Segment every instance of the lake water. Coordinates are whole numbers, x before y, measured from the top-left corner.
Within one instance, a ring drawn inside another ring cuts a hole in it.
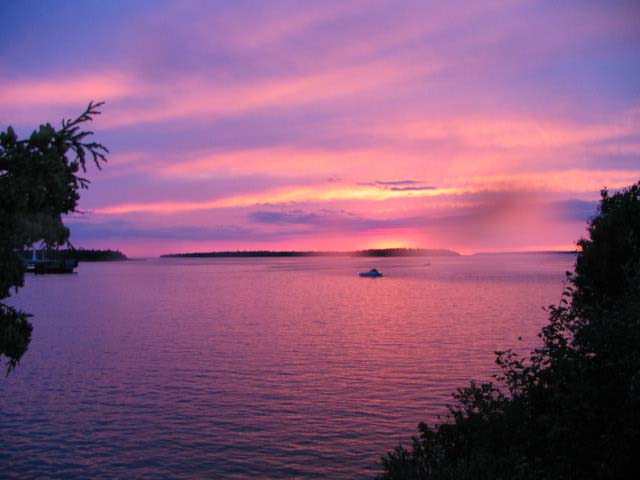
[[[401,441],[407,443],[421,420],[433,421],[444,412],[452,391],[472,378],[485,379],[496,372],[494,350],[516,347],[522,351],[536,344],[536,334],[547,319],[542,307],[560,301],[565,270],[572,269],[574,256],[560,254],[513,254],[428,258],[387,258],[161,259],[123,263],[81,264],[76,275],[30,276],[12,303],[34,314],[33,342],[18,368],[0,383],[0,478],[169,478],[182,479],[239,478],[370,478],[379,472],[378,458]],[[386,274],[382,279],[359,278],[356,273],[376,266]]]

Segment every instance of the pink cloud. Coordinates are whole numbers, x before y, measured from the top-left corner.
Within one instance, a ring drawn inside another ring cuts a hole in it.
[[[112,72],[102,72],[98,73],[78,76],[74,75],[61,75],[57,78],[47,78],[43,79],[23,78],[11,80],[0,81],[0,105],[9,108],[26,108],[35,106],[83,104],[92,99],[96,101],[103,99],[118,99],[136,93],[136,86],[123,74]]]
[[[236,195],[204,201],[172,201],[119,204],[97,208],[93,213],[107,215],[134,213],[174,214],[182,212],[249,207],[264,204],[319,203],[333,203],[342,201],[374,203],[392,200],[407,200],[426,199],[442,197],[446,198],[483,192],[505,192],[560,193],[577,195],[598,190],[606,184],[610,188],[620,188],[627,185],[629,177],[637,172],[598,172],[574,170],[567,170],[551,177],[546,173],[526,173],[465,178],[454,182],[449,186],[433,187],[422,189],[395,189],[365,184],[356,185],[334,184],[326,184],[283,188],[248,194]]]
[[[262,242],[284,248],[357,248],[382,245],[449,246],[468,251],[571,244],[584,223],[544,213],[551,202],[595,201],[600,187],[624,187],[640,178],[640,127],[637,89],[630,79],[637,78],[637,41],[640,36],[633,7],[568,4],[553,8],[533,2],[380,3],[374,2],[271,3],[253,5],[180,2],[123,15],[109,39],[79,38],[73,64],[64,60],[53,42],[38,52],[28,50],[29,41],[38,24],[16,32],[17,55],[0,60],[0,121],[27,126],[74,115],[91,99],[108,101],[103,115],[93,126],[113,153],[104,173],[90,173],[94,183],[81,202],[92,222],[115,222],[104,230],[134,246],[138,234],[170,250],[207,245],[207,234],[217,247],[240,248]],[[303,218],[322,217],[322,224],[288,222],[256,225],[258,209],[301,209]],[[321,211],[344,211],[358,220],[326,220]],[[128,238],[116,236],[119,221],[127,223]],[[247,231],[253,235],[250,241],[231,234]],[[420,183],[391,187],[405,178]],[[42,28],[37,38],[48,36]]]

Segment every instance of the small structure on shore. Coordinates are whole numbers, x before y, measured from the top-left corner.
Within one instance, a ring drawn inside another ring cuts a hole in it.
[[[46,259],[44,253],[41,254],[42,258],[39,259],[36,251],[34,249],[31,259],[25,260],[27,272],[30,272],[38,274],[59,273],[74,273],[74,269],[78,266],[78,261],[72,258]]]

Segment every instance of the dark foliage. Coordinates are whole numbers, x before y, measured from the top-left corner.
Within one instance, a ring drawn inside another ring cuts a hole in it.
[[[612,195],[603,190],[599,213],[589,224],[589,238],[578,242],[582,250],[577,260],[575,274],[568,272],[568,285],[559,306],[549,306],[549,322],[541,332],[542,346],[523,359],[511,351],[497,352],[497,362],[501,369],[495,384],[474,384],[458,390],[446,421],[433,427],[422,423],[410,449],[400,446],[382,458],[383,473],[379,479],[609,479],[640,478],[640,459],[637,455],[640,439],[640,187],[636,185]]]
[[[92,161],[99,169],[106,158],[107,149],[99,143],[87,141],[93,132],[82,130],[82,124],[100,113],[97,109],[102,105],[90,103],[86,110],[77,118],[62,121],[61,129],[56,130],[49,124],[42,125],[26,139],[19,140],[12,126],[0,134],[0,300],[9,297],[12,289],[16,292],[23,284],[25,268],[20,252],[37,244],[53,249],[68,243],[69,231],[62,222],[62,215],[76,211],[80,189],[87,188],[89,181],[79,175],[80,170],[86,171],[87,162]],[[7,356],[9,370],[15,366],[29,346],[32,328],[27,319],[28,315],[0,302],[0,355]]]

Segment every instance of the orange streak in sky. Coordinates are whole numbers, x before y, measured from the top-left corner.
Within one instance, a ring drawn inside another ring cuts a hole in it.
[[[396,191],[370,186],[338,187],[330,188],[320,187],[301,187],[280,189],[257,194],[238,195],[209,201],[195,202],[168,202],[125,204],[95,209],[94,213],[107,214],[117,214],[138,212],[157,213],[171,213],[222,208],[245,207],[267,203],[312,202],[326,202],[340,200],[356,200],[379,201],[396,198],[427,197],[456,194],[471,191],[468,189],[450,188],[414,191]]]
[[[161,213],[165,214],[212,209],[247,207],[266,203],[275,204],[284,204],[292,202],[328,202],[344,200],[367,201],[375,202],[393,199],[410,199],[470,194],[481,192],[513,191],[518,192],[573,192],[577,194],[596,191],[605,186],[612,188],[623,188],[637,172],[625,172],[621,171],[603,172],[572,170],[550,174],[545,172],[508,175],[498,175],[461,179],[457,186],[450,186],[421,190],[396,190],[373,185],[339,185],[331,186],[323,185],[283,188],[257,193],[237,195],[206,201],[176,201],[120,204],[95,209],[94,213],[105,214],[144,213]]]

